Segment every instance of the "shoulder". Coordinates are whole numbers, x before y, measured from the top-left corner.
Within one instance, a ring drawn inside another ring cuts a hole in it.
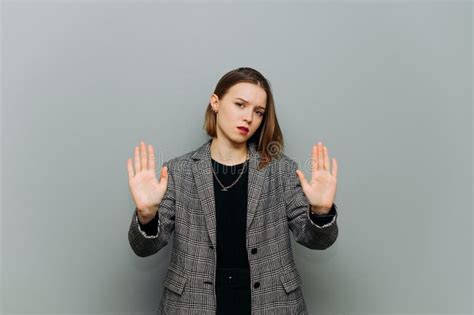
[[[270,182],[273,182],[283,187],[283,191],[286,193],[291,192],[289,187],[293,187],[298,178],[296,171],[299,168],[295,160],[282,152],[277,158],[272,159],[269,165],[265,174],[265,178]]]
[[[297,162],[284,153],[283,153],[277,158],[273,159],[271,163],[270,164],[271,168],[281,174],[285,175],[294,174],[298,166]]]
[[[199,149],[193,149],[193,150],[175,157],[170,159],[163,164],[165,164],[173,171],[179,171],[181,170],[190,168],[194,161],[192,157]]]

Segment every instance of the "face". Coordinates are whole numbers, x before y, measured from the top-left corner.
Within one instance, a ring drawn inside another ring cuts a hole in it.
[[[256,131],[262,123],[264,114],[266,109],[266,93],[264,89],[254,84],[246,82],[240,82],[231,87],[221,100],[213,93],[210,102],[214,109],[218,111],[217,118],[217,135],[219,139],[223,136],[236,143],[242,143],[247,141]],[[248,129],[248,133],[244,133],[237,127],[244,127]]]

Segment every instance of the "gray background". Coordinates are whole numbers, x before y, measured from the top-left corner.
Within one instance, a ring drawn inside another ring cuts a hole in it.
[[[270,79],[276,100],[277,114],[286,139],[286,154],[298,162],[308,178],[311,144],[322,141],[339,163],[338,187],[336,201],[339,208],[339,239],[326,251],[313,251],[294,243],[297,265],[303,280],[303,291],[311,314],[470,314],[472,310],[472,3],[465,1],[360,1],[220,3],[213,1],[180,3],[133,1],[96,1],[40,2],[10,1],[2,3],[1,215],[2,314],[72,313],[77,314],[155,314],[162,291],[162,282],[170,257],[171,243],[160,252],[144,259],[134,255],[126,238],[134,207],[128,188],[126,162],[141,139],[154,145],[159,163],[195,149],[207,139],[202,127],[205,107],[218,79],[226,72],[240,66],[254,67]]]

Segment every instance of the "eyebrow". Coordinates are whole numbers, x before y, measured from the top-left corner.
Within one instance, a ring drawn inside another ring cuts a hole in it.
[[[250,103],[248,101],[239,97],[238,97],[235,99],[239,99],[246,103]],[[265,110],[265,107],[260,106],[256,106],[257,108],[261,108],[261,109]]]

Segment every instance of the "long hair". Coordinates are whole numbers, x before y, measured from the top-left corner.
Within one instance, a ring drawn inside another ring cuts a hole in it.
[[[257,70],[247,67],[241,67],[225,73],[215,87],[214,92],[221,100],[231,87],[240,82],[246,82],[255,84],[264,89],[266,93],[266,106],[264,116],[260,126],[255,133],[247,142],[256,144],[256,149],[260,155],[260,161],[258,168],[260,169],[268,165],[273,158],[279,158],[284,149],[284,144],[283,135],[277,120],[274,100],[269,81]],[[204,128],[210,137],[216,137],[216,114],[212,109],[210,102],[209,102],[205,113]]]

